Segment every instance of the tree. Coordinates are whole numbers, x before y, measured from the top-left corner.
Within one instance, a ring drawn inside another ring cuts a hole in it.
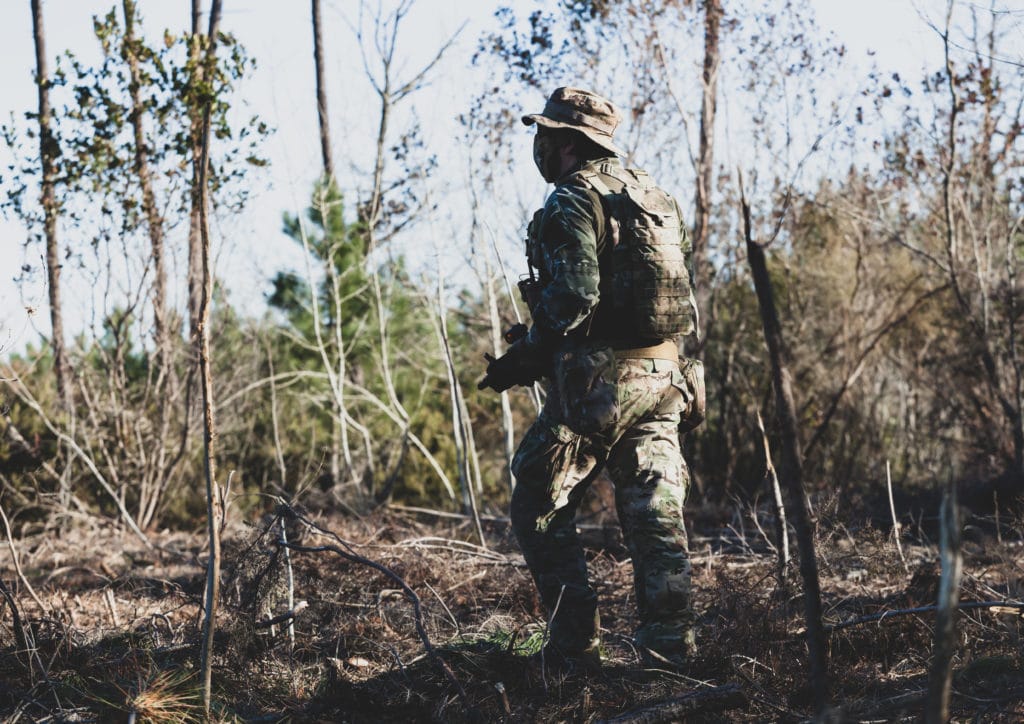
[[[714,175],[714,142],[720,55],[719,39],[723,9],[721,0],[703,0],[704,20],[704,52],[701,82],[702,92],[699,134],[699,149],[696,166],[696,173],[693,232],[693,287],[704,299],[709,280],[705,270],[708,241],[710,233],[711,198]],[[698,323],[696,333],[699,340],[703,337]]]
[[[50,117],[48,136],[61,151],[47,177],[78,243],[61,254],[69,270],[89,280],[98,293],[90,298],[97,327],[78,336],[81,371],[69,380],[76,398],[76,426],[57,430],[91,454],[123,505],[144,530],[153,525],[167,509],[167,494],[188,462],[191,439],[186,400],[180,398],[178,354],[182,349],[176,311],[166,301],[167,259],[175,257],[165,232],[188,214],[190,197],[186,177],[190,148],[187,104],[195,95],[190,87],[185,40],[166,31],[158,46],[147,43],[136,2],[127,2],[92,21],[100,52],[99,62],[86,64],[69,52],[58,58],[51,102],[63,109]],[[227,49],[214,68],[211,85],[214,95],[211,123],[222,142],[211,158],[209,176],[212,207],[234,211],[245,205],[248,192],[237,183],[248,168],[264,164],[257,149],[267,129],[257,118],[241,123],[227,122],[234,82],[247,72],[251,64],[242,47],[225,34],[221,45]],[[41,176],[37,163],[19,160],[26,155],[20,141],[24,132],[14,125],[5,129],[6,139],[19,158],[18,172],[9,178],[6,205],[29,224],[43,215],[28,202],[27,180]],[[77,476],[96,477],[77,463],[62,467],[63,491],[71,489]],[[49,417],[46,380],[35,379],[29,392]],[[153,339],[153,353],[146,351],[145,338]]]
[[[220,575],[220,535],[224,506],[216,477],[215,437],[216,433],[212,376],[210,364],[210,331],[208,327],[213,286],[212,262],[208,208],[209,153],[212,107],[215,97],[212,86],[216,64],[217,35],[221,11],[221,0],[212,0],[209,22],[208,43],[205,52],[203,77],[212,85],[204,89],[201,120],[200,157],[194,168],[199,172],[192,182],[199,190],[200,227],[201,233],[202,288],[197,326],[196,352],[200,368],[204,426],[204,461],[209,549],[206,583],[200,670],[203,681],[203,705],[208,718],[210,711],[213,643],[219,597]]]
[[[314,56],[316,87],[317,111],[320,133],[321,151],[324,175],[329,179],[334,179],[333,156],[330,137],[327,99],[324,78],[324,70],[321,11],[320,0],[311,0],[312,8],[312,23],[314,42]]]
[[[41,204],[43,212],[51,328],[51,341],[58,394],[61,404],[65,409],[70,410],[71,406],[65,346],[61,297],[61,266],[57,230],[59,207],[55,194],[56,161],[61,152],[51,127],[50,92],[51,82],[48,75],[42,8],[42,0],[32,0],[33,33],[36,58],[36,83],[38,91],[38,123],[41,199]]]

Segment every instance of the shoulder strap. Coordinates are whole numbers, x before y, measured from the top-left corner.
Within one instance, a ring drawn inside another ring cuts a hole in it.
[[[622,187],[626,185],[626,181],[620,178],[612,172],[615,168],[610,164],[602,164],[598,170],[589,170],[578,173],[578,176],[584,183],[588,185],[602,197],[606,197],[613,194],[621,192]],[[613,190],[613,186],[617,187],[617,190]]]
[[[657,187],[653,180],[647,172],[641,169],[629,169],[629,172],[633,175],[637,182],[637,184],[641,189],[646,190]]]

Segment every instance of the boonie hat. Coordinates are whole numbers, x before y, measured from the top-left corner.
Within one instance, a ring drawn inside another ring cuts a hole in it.
[[[610,101],[594,93],[574,87],[560,87],[553,92],[547,101],[543,111],[539,114],[524,115],[521,120],[526,126],[537,124],[550,128],[566,128],[573,129],[582,133],[600,146],[618,155],[626,155],[613,143],[613,134],[622,119],[620,113]]]

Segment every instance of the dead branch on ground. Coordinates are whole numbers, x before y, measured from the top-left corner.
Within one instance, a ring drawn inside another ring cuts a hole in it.
[[[311,530],[334,540],[341,546],[329,544],[317,546],[308,546],[285,542],[278,540],[277,545],[294,551],[307,553],[332,552],[348,561],[371,568],[385,575],[398,586],[412,605],[416,631],[428,656],[441,670],[446,678],[467,706],[473,707],[465,690],[447,664],[440,656],[427,634],[422,615],[422,603],[419,597],[405,581],[388,567],[355,553],[351,548],[350,544],[333,532],[320,526],[301,514],[289,505],[282,503],[278,509],[278,515],[291,517],[303,523]]]

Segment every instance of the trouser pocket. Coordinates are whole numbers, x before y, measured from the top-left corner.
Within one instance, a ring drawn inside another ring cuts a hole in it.
[[[616,360],[612,347],[583,348],[567,350],[557,357],[555,369],[555,377],[560,399],[562,417],[568,427],[580,434],[596,433],[605,430],[619,420],[620,411],[616,385],[617,370]]]

